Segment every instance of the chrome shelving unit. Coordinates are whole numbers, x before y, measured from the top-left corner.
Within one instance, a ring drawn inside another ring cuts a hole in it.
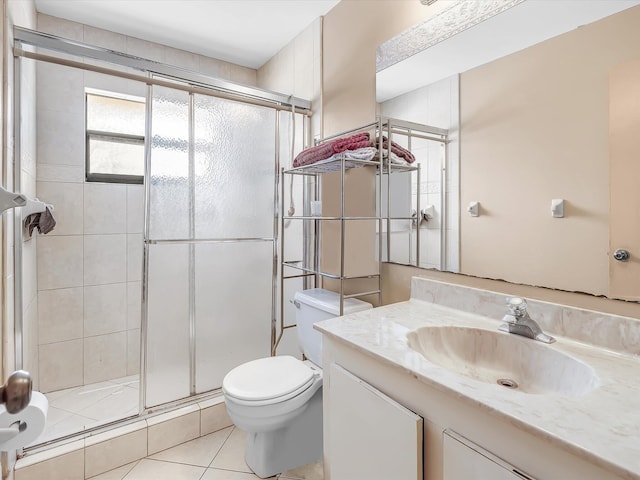
[[[382,236],[383,222],[387,222],[387,235],[389,231],[388,225],[391,220],[412,220],[410,213],[405,217],[392,217],[388,215],[389,209],[390,175],[395,172],[416,172],[417,180],[416,211],[420,213],[420,165],[403,165],[385,161],[383,149],[379,148],[377,156],[369,161],[346,159],[343,154],[335,158],[281,171],[281,230],[280,253],[281,266],[280,295],[280,332],[272,347],[274,353],[286,329],[296,327],[285,323],[285,314],[284,283],[290,279],[311,279],[315,287],[321,287],[324,279],[336,280],[339,284],[340,314],[344,313],[344,299],[377,295],[378,303],[381,303],[381,280],[380,275],[383,258],[382,237],[377,241],[377,272],[359,275],[346,275],[345,270],[345,230],[347,222],[360,221],[378,221],[378,232]],[[320,200],[320,186],[322,175],[331,172],[340,172],[340,214],[335,216],[295,215],[285,215],[285,176],[292,175],[310,176],[315,178],[315,192],[306,192],[306,200]],[[345,172],[355,168],[375,168],[378,195],[376,200],[377,214],[373,216],[346,216],[345,199]],[[375,122],[319,140],[316,145],[352,134],[369,131],[379,141],[384,134],[388,139],[387,158],[391,158],[390,152],[392,139],[394,134],[432,138],[442,132],[422,125],[390,119],[380,118]],[[308,260],[289,260],[285,258],[285,245],[286,241],[285,226],[286,221],[296,221],[309,222],[305,233],[313,236],[313,251]],[[329,221],[340,222],[339,269],[336,273],[321,270],[320,245],[322,224]],[[345,293],[345,282],[359,279],[376,279],[377,287],[371,290]],[[382,199],[382,182],[387,179],[387,197]],[[387,206],[387,215],[383,216],[383,201]],[[419,227],[415,235],[419,243]]]

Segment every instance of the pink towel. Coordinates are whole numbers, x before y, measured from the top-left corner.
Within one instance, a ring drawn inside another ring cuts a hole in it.
[[[333,149],[335,153],[340,153],[346,150],[355,150],[360,148],[364,148],[370,145],[370,138],[369,133],[364,133],[356,134],[352,136],[345,138],[338,139],[333,142]]]
[[[408,150],[396,143],[392,141],[391,144],[391,152],[403,159],[410,164],[415,162],[415,158],[413,154]],[[388,140],[386,136],[383,136],[383,149],[386,150],[388,149]]]
[[[293,166],[298,167],[312,164],[329,158],[335,153],[340,153],[349,150],[354,150],[371,146],[370,136],[367,132],[353,135],[345,138],[341,138],[306,149],[296,156]]]
[[[332,143],[329,142],[312,147],[304,150],[299,154],[296,157],[293,164],[294,167],[298,167],[308,165],[331,157],[334,153]]]

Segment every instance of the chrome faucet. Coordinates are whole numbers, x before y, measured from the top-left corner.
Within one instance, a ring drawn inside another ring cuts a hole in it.
[[[507,304],[508,312],[503,318],[504,323],[499,328],[500,331],[506,332],[523,336],[546,343],[553,343],[555,338],[544,333],[540,327],[529,315],[527,311],[527,302],[522,298],[517,297],[507,298]]]

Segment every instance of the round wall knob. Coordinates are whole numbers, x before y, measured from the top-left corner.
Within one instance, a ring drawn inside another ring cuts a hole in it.
[[[32,382],[30,374],[26,371],[18,370],[10,375],[5,385],[0,387],[0,401],[6,404],[6,412],[13,414],[20,412],[28,405],[31,398],[32,388]]]
[[[617,249],[613,254],[613,258],[618,261],[626,261],[629,259],[630,255],[628,251],[623,249]]]

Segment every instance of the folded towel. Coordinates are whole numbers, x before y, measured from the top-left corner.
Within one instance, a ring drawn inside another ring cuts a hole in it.
[[[394,164],[406,166],[410,165],[411,164],[404,159],[398,156],[394,153],[390,151],[390,160],[391,164]],[[386,160],[385,161],[389,159],[388,151],[387,149],[383,149],[383,160]]]
[[[50,209],[46,207],[45,211],[28,215],[24,221],[24,225],[25,229],[27,229],[29,236],[32,236],[34,230],[36,227],[41,234],[46,234],[53,230],[56,224],[56,222]]]
[[[316,162],[330,157],[334,153],[332,143],[325,143],[304,150],[296,156],[293,165],[295,167],[299,167],[311,164]]]
[[[408,150],[396,143],[392,141],[391,144],[391,152],[403,159],[410,164],[414,162],[415,158],[413,154]],[[388,144],[388,140],[386,136],[383,136],[383,150],[389,150]]]
[[[335,153],[339,153],[343,152],[347,150],[354,150],[370,146],[370,137],[369,133],[364,132],[345,138],[338,139],[333,142],[333,149]]]
[[[352,160],[369,161],[373,160],[376,155],[378,151],[373,147],[365,147],[354,150],[347,150],[343,152],[337,153],[332,156],[327,160],[340,160],[343,156],[345,160]]]
[[[340,153],[349,150],[354,150],[371,146],[369,133],[360,133],[345,138],[341,138],[331,141],[306,149],[295,157],[293,167],[299,167],[312,164],[329,158],[336,153]]]

